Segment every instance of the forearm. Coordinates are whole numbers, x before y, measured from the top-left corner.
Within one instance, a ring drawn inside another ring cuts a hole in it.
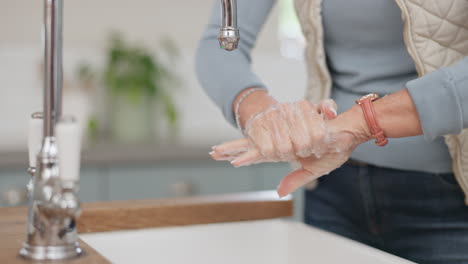
[[[412,81],[407,84],[408,88],[401,91],[378,100],[374,104],[378,123],[384,131],[387,137],[404,137],[415,136],[423,134],[426,139],[430,141],[439,136],[450,134],[457,134],[463,129],[468,127],[468,57],[449,67],[442,68],[427,75]],[[345,119],[352,120],[345,125],[352,128],[352,123],[363,125],[361,124],[365,123],[362,111],[358,105],[344,113],[340,120]],[[364,129],[357,126],[351,129],[354,129]]]
[[[197,54],[196,67],[197,76],[205,92],[220,109],[227,120],[233,125],[235,125],[235,120],[232,109],[233,99],[246,88],[251,87],[262,87],[264,86],[260,79],[253,73],[250,67],[250,58],[243,55],[235,54],[216,48],[217,41],[214,37],[212,40],[202,40]]]
[[[216,0],[209,23],[200,42],[196,56],[196,71],[199,81],[209,97],[221,108],[224,115],[231,124],[235,125],[235,120],[232,109],[233,102],[237,95],[247,88],[252,87],[265,87],[261,81],[251,68],[251,51],[255,45],[256,39],[276,0],[257,0],[253,2],[246,0],[238,0],[237,4],[238,24],[241,36],[238,49],[230,52],[220,49],[217,39],[221,22],[221,2]]]
[[[378,124],[383,130],[386,136],[390,138],[395,138],[415,136],[423,134],[417,111],[411,97],[406,88],[396,93],[384,97],[374,102],[374,107]],[[360,106],[356,104],[349,110],[338,116],[333,122],[337,125],[353,133],[359,134],[363,142],[371,139],[371,135],[367,124],[365,120],[364,115]]]
[[[390,138],[395,138],[417,136],[422,134],[421,124],[414,104],[406,88],[396,93],[386,96],[375,102],[375,109],[379,124],[384,131],[386,136]]]

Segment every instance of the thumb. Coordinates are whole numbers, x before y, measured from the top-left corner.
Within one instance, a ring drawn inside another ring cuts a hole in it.
[[[280,197],[283,197],[293,192],[302,186],[311,181],[314,180],[319,177],[308,171],[303,168],[302,168],[292,172],[285,177],[283,179],[280,183],[277,188],[277,192]]]
[[[324,117],[324,119],[329,120],[334,119],[337,115],[337,105],[334,100],[330,99],[325,99],[320,102],[318,106],[318,112],[322,114]]]

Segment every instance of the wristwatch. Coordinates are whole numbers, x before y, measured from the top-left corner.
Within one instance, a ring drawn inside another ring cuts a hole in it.
[[[362,109],[365,119],[370,131],[372,136],[375,140],[376,145],[383,146],[387,145],[388,140],[383,131],[378,124],[374,107],[373,102],[379,99],[379,94],[372,93],[362,97],[355,102],[360,105]]]

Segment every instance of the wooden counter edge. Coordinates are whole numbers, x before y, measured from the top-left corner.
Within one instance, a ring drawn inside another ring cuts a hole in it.
[[[291,196],[280,199],[274,190],[257,192],[198,197],[171,199],[128,201],[118,201],[83,204],[83,213],[78,222],[78,230],[82,233],[99,232],[160,227],[215,223],[255,220],[285,217],[293,216],[293,202]]]

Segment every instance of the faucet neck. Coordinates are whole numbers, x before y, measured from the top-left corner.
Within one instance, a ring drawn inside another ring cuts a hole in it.
[[[237,1],[235,0],[221,0],[222,2],[222,27],[226,27],[237,28]]]
[[[44,132],[43,136],[46,137],[55,135],[54,126],[61,116],[62,100],[62,36],[63,14],[63,0],[44,0],[44,22],[43,29],[44,51]]]

